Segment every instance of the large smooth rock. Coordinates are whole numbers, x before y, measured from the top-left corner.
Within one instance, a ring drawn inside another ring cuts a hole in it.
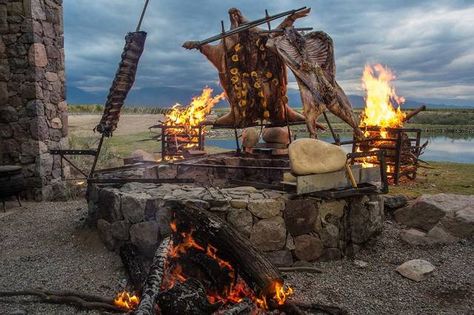
[[[429,231],[432,228],[443,218],[449,214],[446,224],[448,230],[452,226],[454,230],[456,229],[454,221],[462,221],[463,219],[458,220],[449,218],[456,218],[456,213],[462,210],[474,211],[474,196],[448,194],[427,195],[423,195],[416,200],[413,204],[395,211],[394,214],[396,221],[407,226],[421,229],[425,231]],[[469,229],[461,233],[469,232]],[[461,212],[461,217],[463,217],[463,212]]]
[[[259,218],[265,219],[273,217],[279,215],[284,208],[284,201],[275,199],[259,199],[255,200],[250,200],[248,204],[248,210],[254,215]]]
[[[289,144],[289,137],[288,128],[286,127],[275,127],[271,128],[264,128],[262,133],[262,137],[264,141],[268,143]]]
[[[339,229],[336,225],[329,223],[324,225],[321,232],[320,237],[325,247],[331,248],[335,248],[338,246],[339,236]]]
[[[238,231],[247,237],[251,237],[250,236],[252,230],[253,220],[252,214],[248,211],[244,209],[232,209],[228,212],[227,217],[227,221]]]
[[[436,269],[430,262],[420,259],[415,259],[406,262],[396,268],[396,271],[406,278],[413,280],[418,282],[423,280]]]
[[[289,152],[290,166],[293,173],[297,175],[303,175],[323,173],[333,172],[341,169],[345,166],[346,160],[346,152],[340,147],[320,140],[305,138],[294,140],[289,146]]]
[[[130,239],[131,243],[135,245],[139,250],[142,254],[148,257],[153,257],[155,251],[158,244],[159,236],[159,230],[157,222],[153,221],[149,221],[147,222],[142,222],[135,224],[130,227]]]
[[[294,200],[287,200],[284,215],[285,222],[288,230],[292,236],[296,236],[308,233],[312,231],[315,222],[318,216],[318,210],[315,204],[315,202],[307,199],[298,199]]]
[[[318,237],[313,235],[305,234],[306,235],[301,235],[294,238],[295,244],[295,252],[294,250],[295,255],[299,260],[310,261],[314,261],[322,255],[324,247],[322,241]]]
[[[259,221],[253,226],[250,237],[250,241],[252,242],[255,247],[263,251],[270,251],[281,250],[285,246],[286,236],[286,232],[285,223],[282,217],[277,216],[267,219],[263,219]]]

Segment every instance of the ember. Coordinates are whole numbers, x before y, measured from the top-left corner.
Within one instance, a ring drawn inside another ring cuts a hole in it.
[[[117,294],[114,300],[114,304],[117,306],[126,310],[132,310],[136,309],[140,302],[138,297],[125,291],[117,293]]]
[[[201,246],[193,236],[193,231],[186,233],[182,232],[177,236],[182,240],[170,249],[167,263],[165,269],[165,273],[163,281],[162,290],[170,290],[178,283],[184,283],[191,278],[195,278],[206,284],[206,289],[207,299],[209,303],[222,305],[233,304],[242,302],[246,298],[252,300],[257,307],[267,310],[268,308],[267,300],[263,293],[259,298],[254,292],[236,272],[231,263],[219,257],[217,248],[208,243],[207,246]],[[280,282],[276,282],[267,290],[274,292],[273,299],[276,304],[283,305],[287,297],[293,293],[292,288],[285,288]],[[198,259],[200,265],[206,264],[208,270],[201,272],[197,272],[194,264],[188,265],[187,260],[191,260],[195,264]],[[211,271],[214,273],[210,276],[217,277],[221,283],[211,283],[217,281],[206,279]],[[177,233],[176,223],[172,221],[171,226],[174,233]]]

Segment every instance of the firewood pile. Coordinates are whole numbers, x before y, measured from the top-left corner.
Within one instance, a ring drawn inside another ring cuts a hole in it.
[[[171,224],[172,234],[163,240],[156,252],[151,266],[142,286],[140,286],[140,279],[131,282],[139,286],[140,302],[133,314],[137,315],[160,314],[313,314],[344,314],[345,312],[338,307],[313,304],[304,304],[291,301],[291,297],[294,293],[292,289],[285,285],[280,270],[270,263],[246,238],[242,236],[220,218],[196,206],[171,199],[170,205],[173,209],[174,220]],[[133,255],[127,255],[125,265],[129,268],[138,266]],[[131,278],[140,278],[144,274],[128,269]]]

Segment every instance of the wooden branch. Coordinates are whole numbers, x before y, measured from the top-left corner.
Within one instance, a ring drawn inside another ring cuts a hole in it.
[[[127,272],[128,276],[129,282],[136,291],[142,291],[142,289],[147,277],[145,258],[138,251],[135,245],[130,243],[126,243],[120,247],[119,254],[121,258],[123,264]]]
[[[119,312],[123,312],[127,311],[115,305],[113,299],[87,294],[80,293],[72,291],[49,291],[38,289],[26,289],[28,290],[14,291],[0,291],[0,297],[25,296],[36,296],[40,298],[41,302],[56,304],[67,304],[77,306],[86,309],[95,309]]]
[[[257,295],[263,294],[273,296],[274,286],[277,283],[284,284],[281,275],[277,268],[252,245],[248,239],[243,236],[223,220],[203,209],[201,209],[190,203],[183,203],[178,200],[169,200],[168,203],[172,208],[177,222],[178,231],[185,231],[190,228],[194,229],[193,237],[197,239],[201,237],[206,239],[213,246],[218,249],[219,256],[223,259],[230,261],[236,270],[251,288],[255,291]]]
[[[134,315],[150,315],[155,314],[154,306],[161,287],[162,282],[164,273],[164,267],[170,248],[172,244],[170,237],[166,237],[161,243],[157,250],[156,250],[152,265],[150,268],[149,274],[145,283],[141,298],[140,304],[134,313]]]
[[[403,120],[403,122],[407,122],[416,115],[422,111],[426,110],[426,107],[427,106],[423,105],[421,106],[415,110],[410,112],[411,113],[406,114],[406,116]]]

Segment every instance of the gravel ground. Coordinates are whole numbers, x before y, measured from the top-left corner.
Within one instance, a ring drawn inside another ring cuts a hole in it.
[[[375,241],[357,254],[355,258],[369,263],[365,268],[358,267],[350,260],[320,263],[315,265],[323,270],[323,274],[287,273],[286,280],[295,290],[294,301],[336,305],[345,308],[352,314],[474,314],[474,241],[464,241],[451,245],[426,248],[414,248],[399,242],[400,227],[387,220],[383,234]],[[25,203],[21,209],[12,202],[7,204],[8,213],[0,213],[0,291],[39,287],[57,290],[74,290],[108,296],[121,289],[126,280],[119,256],[110,252],[102,245],[95,231],[85,228],[83,222],[86,215],[86,202],[82,201],[47,203]],[[0,314],[95,314],[99,312],[78,311],[72,307],[32,302],[32,298],[0,299]],[[426,259],[436,266],[435,272],[425,280],[418,283],[400,276],[394,269],[405,261],[416,258]]]
[[[83,223],[87,212],[87,206],[85,200],[80,201],[35,203],[24,202],[23,207],[19,207],[13,202],[7,202],[7,213],[0,212],[0,291],[19,290],[27,288],[42,288],[54,290],[73,290],[106,296],[112,296],[125,282],[125,277],[120,258],[114,253],[108,251],[101,243],[95,231],[85,228]],[[0,298],[0,314],[99,314],[99,312],[78,311],[73,307],[32,302],[34,298]]]
[[[462,241],[454,245],[435,246],[428,248],[416,248],[403,244],[399,239],[400,226],[386,220],[384,232],[376,241],[360,251],[354,258],[368,263],[367,267],[363,268],[359,267],[350,260],[344,260],[333,262],[318,263],[315,265],[324,271],[320,274],[287,274],[287,283],[294,287],[295,291],[294,301],[309,302],[339,306],[348,310],[350,314],[474,314],[474,241]],[[433,274],[420,283],[404,278],[395,271],[396,267],[406,261],[419,258],[431,262],[436,268]]]

